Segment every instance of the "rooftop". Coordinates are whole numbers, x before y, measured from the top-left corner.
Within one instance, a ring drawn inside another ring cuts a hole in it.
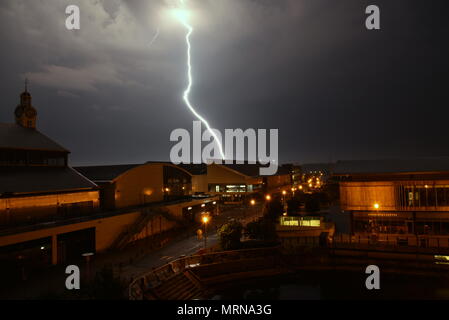
[[[368,174],[405,173],[410,173],[443,172],[449,172],[449,157],[440,157],[436,158],[395,159],[367,160],[353,161],[338,161],[333,168],[334,175]]]
[[[10,194],[33,193],[37,192],[41,193],[59,191],[86,189],[97,187],[96,185],[73,169],[69,167],[0,167],[0,194]]]
[[[93,181],[98,182],[108,182],[113,180],[122,174],[134,168],[143,165],[141,164],[127,164],[123,165],[115,165],[93,166],[75,167],[76,170],[83,175]]]
[[[55,151],[64,152],[68,153],[69,151],[43,134],[37,130],[22,127],[16,124],[0,123],[0,149],[10,149],[33,150]]]

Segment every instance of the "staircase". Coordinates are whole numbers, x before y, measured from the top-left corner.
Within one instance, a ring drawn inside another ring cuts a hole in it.
[[[185,273],[180,273],[173,276],[169,279],[165,281],[160,285],[152,289],[151,292],[154,297],[159,300],[192,300],[201,297],[202,290],[192,281],[189,278]]]
[[[122,250],[129,242],[133,236],[141,232],[153,217],[160,215],[170,221],[174,221],[180,225],[184,225],[186,223],[181,220],[174,217],[168,212],[160,208],[150,207],[152,208],[142,208],[139,216],[135,222],[130,226],[123,231],[115,240],[109,249],[115,249]]]

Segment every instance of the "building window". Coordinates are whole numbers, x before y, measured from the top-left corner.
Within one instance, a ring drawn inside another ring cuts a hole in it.
[[[400,186],[398,189],[399,201],[399,206],[404,207],[436,207],[449,206],[449,186],[445,185],[433,186],[435,185],[417,185],[413,186]]]

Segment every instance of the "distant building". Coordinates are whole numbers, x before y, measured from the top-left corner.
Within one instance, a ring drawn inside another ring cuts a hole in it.
[[[103,210],[129,209],[135,207],[157,204],[171,212],[174,217],[188,221],[198,221],[202,213],[216,214],[218,209],[216,198],[199,197],[195,198],[192,188],[192,177],[194,177],[190,172],[199,173],[197,168],[177,166],[167,162],[148,162],[143,164],[117,165],[75,167],[78,171],[99,185],[101,189],[101,206]]]
[[[177,166],[167,163],[144,163],[146,164],[128,165],[92,166],[88,167],[76,167],[76,170],[96,183],[101,186],[101,191],[102,207],[105,209],[116,209],[142,205],[164,201],[181,199],[192,195],[192,181],[191,174],[187,171]]]
[[[219,195],[221,200],[226,203],[236,203],[244,201],[248,197],[254,194],[279,191],[284,186],[291,185],[291,174],[289,168],[280,167],[277,174],[272,176],[262,176],[259,174],[260,164],[210,164],[207,169],[207,175],[208,191],[210,194]]]
[[[340,188],[340,201],[341,209],[351,213],[352,219],[352,230],[356,234],[419,235],[430,235],[445,236],[449,235],[449,158],[420,159],[363,161],[338,161],[334,169],[334,176],[339,180]]]

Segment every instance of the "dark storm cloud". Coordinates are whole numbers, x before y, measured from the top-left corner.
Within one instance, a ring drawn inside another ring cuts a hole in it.
[[[280,161],[326,161],[339,158],[362,158],[403,155],[439,155],[448,153],[447,111],[448,27],[443,15],[443,1],[430,1],[415,5],[408,1],[373,1],[381,7],[381,31],[368,31],[364,28],[366,1],[232,0],[190,1],[194,13],[193,58],[195,81],[191,99],[215,128],[280,128]],[[3,43],[0,54],[2,103],[0,122],[10,122],[25,76],[30,77],[33,97],[39,113],[38,127],[72,151],[72,164],[141,162],[147,160],[167,160],[170,148],[169,133],[177,127],[190,128],[193,118],[179,99],[186,83],[184,29],[163,13],[174,1],[114,0],[83,0],[59,1],[3,0],[0,4],[0,35]],[[81,31],[70,32],[65,29],[65,6],[76,3],[81,9]],[[159,28],[160,36],[150,47],[150,41]]]

